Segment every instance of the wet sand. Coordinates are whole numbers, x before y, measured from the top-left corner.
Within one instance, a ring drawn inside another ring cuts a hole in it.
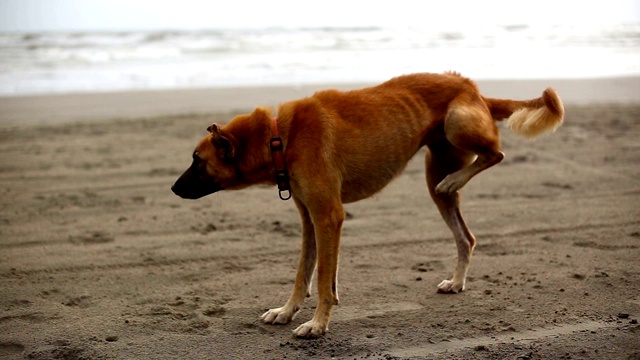
[[[315,293],[291,325],[277,326],[261,324],[259,316],[265,309],[283,305],[292,289],[301,232],[294,203],[280,201],[274,187],[256,187],[236,192],[222,192],[193,202],[177,198],[168,188],[189,163],[192,149],[212,120],[223,122],[258,105],[272,105],[309,94],[314,88],[204,90],[76,95],[0,99],[0,285],[0,358],[17,359],[218,359],[397,358],[542,359],[551,358],[640,359],[640,265],[640,108],[637,78],[598,80],[599,97],[594,95],[594,84],[563,80],[479,83],[487,96],[538,97],[545,86],[556,86],[568,110],[565,124],[554,134],[530,142],[502,130],[505,162],[473,179],[463,191],[463,212],[478,240],[465,293],[454,295],[436,294],[436,284],[451,275],[455,262],[455,243],[426,192],[422,150],[397,180],[375,197],[345,207],[349,215],[343,231],[339,286],[341,304],[335,308],[328,336],[317,341],[294,339],[290,331],[311,317],[316,299]]]

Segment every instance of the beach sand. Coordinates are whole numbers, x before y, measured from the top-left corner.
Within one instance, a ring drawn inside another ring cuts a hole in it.
[[[172,195],[170,185],[190,163],[191,151],[212,121],[224,122],[256,105],[272,105],[310,94],[316,87],[244,88],[0,98],[0,308],[0,359],[216,359],[399,358],[540,359],[640,359],[640,265],[640,102],[638,77],[618,79],[480,82],[485,95],[533,99],[547,86],[556,86],[567,107],[566,123],[556,133],[530,142],[501,129],[506,161],[473,179],[463,191],[463,212],[478,240],[465,292],[455,295],[436,294],[436,284],[452,274],[456,253],[454,241],[425,190],[423,150],[416,155],[403,174],[377,196],[345,207],[349,215],[344,224],[339,281],[340,305],[335,308],[327,337],[317,340],[294,339],[290,331],[311,317],[317,297],[314,293],[293,323],[283,326],[264,325],[258,318],[266,309],[283,305],[291,291],[298,256],[300,230],[294,202],[279,200],[275,187],[256,187],[234,192],[222,192],[193,202]]]

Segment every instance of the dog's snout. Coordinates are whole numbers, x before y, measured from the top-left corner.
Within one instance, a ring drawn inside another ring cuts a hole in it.
[[[171,187],[171,191],[176,195],[183,198],[185,197],[185,191],[188,187],[184,184],[183,176],[181,176],[181,177],[177,179]]]
[[[184,174],[171,186],[171,191],[176,195],[184,199],[198,199],[202,197],[218,191],[222,189],[219,183],[210,179],[206,179],[210,181],[203,181],[202,179],[192,176],[188,171]]]

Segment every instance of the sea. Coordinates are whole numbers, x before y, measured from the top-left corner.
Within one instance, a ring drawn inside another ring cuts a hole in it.
[[[224,29],[187,31],[0,33],[0,97],[23,95],[219,87],[358,83],[378,82],[406,73],[455,71],[476,79],[573,79],[640,75],[640,23],[609,25],[490,25],[448,30],[431,28],[397,27]]]

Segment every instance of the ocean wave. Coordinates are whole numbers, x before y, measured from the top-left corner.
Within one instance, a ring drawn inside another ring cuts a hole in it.
[[[48,91],[61,92],[163,86],[208,86],[297,82],[302,83],[325,79],[329,81],[376,81],[387,76],[414,71],[467,70],[477,77],[512,76],[516,74],[527,77],[575,76],[582,77],[608,73],[635,74],[640,73],[640,24],[625,24],[595,27],[579,26],[550,26],[516,24],[440,30],[431,28],[327,28],[227,30],[177,31],[14,34],[0,34],[0,59],[3,69],[0,75],[0,95]]]

